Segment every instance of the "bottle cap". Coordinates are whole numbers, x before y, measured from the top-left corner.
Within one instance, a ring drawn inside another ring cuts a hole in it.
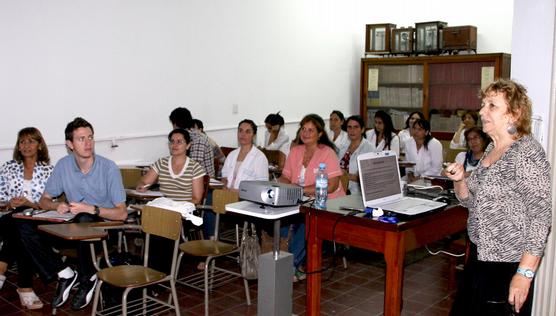
[[[325,169],[326,168],[326,164],[324,163],[320,163],[319,165],[319,169]]]

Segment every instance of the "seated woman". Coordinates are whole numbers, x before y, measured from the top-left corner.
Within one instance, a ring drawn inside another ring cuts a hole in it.
[[[366,136],[370,143],[372,147],[371,151],[375,152],[379,152],[383,151],[388,150],[394,151],[399,158],[400,151],[400,146],[399,137],[394,133],[394,129],[391,117],[387,112],[380,110],[375,113],[374,122],[375,128],[370,130],[366,132]]]
[[[47,146],[39,130],[33,127],[28,127],[19,131],[13,154],[13,160],[7,162],[0,167],[0,201],[5,209],[39,208],[38,202],[44,190],[47,181],[53,169],[51,165]],[[43,307],[41,300],[37,297],[32,288],[33,278],[32,260],[21,242],[16,220],[8,215],[0,217],[0,233],[3,238],[3,245],[0,251],[0,290],[6,279],[5,275],[8,265],[16,261],[18,266],[18,292],[22,306],[27,309],[39,309]]]
[[[468,177],[474,169],[476,169],[479,162],[482,157],[487,146],[490,142],[490,138],[483,132],[481,128],[475,126],[465,131],[464,135],[467,143],[468,151],[459,153],[455,158],[455,162],[463,165],[465,172],[465,177]]]
[[[443,148],[441,143],[431,135],[429,121],[420,119],[412,125],[412,138],[406,141],[405,145],[406,151],[406,158],[408,162],[414,162],[415,166],[406,170],[408,182],[412,182],[425,175],[438,176],[442,172],[443,152]]]
[[[345,119],[343,113],[335,109],[330,115],[329,121],[330,129],[327,134],[328,134],[329,139],[333,142],[337,149],[338,153],[343,150],[348,146],[350,142],[346,131],[344,130],[345,126]]]
[[[348,174],[349,182],[348,189],[350,194],[355,194],[360,192],[357,158],[360,154],[366,153],[372,151],[372,145],[365,137],[365,124],[363,119],[357,115],[348,117],[347,122],[347,131],[350,141],[349,146],[342,151],[340,151],[340,168]]]
[[[273,114],[269,114],[265,119],[265,124],[266,128],[263,148],[270,150],[279,150],[285,143],[289,142],[289,137],[285,131],[284,126],[285,123],[283,118],[279,113]]]
[[[189,148],[190,140],[189,132],[185,129],[177,128],[170,132],[168,136],[170,151],[170,156],[161,158],[154,163],[143,177],[139,181],[135,190],[142,192],[146,191],[149,186],[157,182],[160,184],[160,190],[164,196],[176,201],[187,201],[196,204],[201,202],[204,193],[203,178],[205,174],[204,170],[200,164],[187,156],[187,149]]]
[[[187,157],[187,152],[191,140],[188,130],[177,128],[170,132],[168,136],[170,152],[170,156],[158,159],[150,168],[146,174],[140,179],[135,190],[142,192],[146,191],[148,187],[158,181],[160,186],[160,190],[166,197],[176,201],[185,201],[197,204],[202,202],[204,190],[203,178],[205,174],[203,167],[196,161]],[[152,266],[155,269],[169,273],[171,266],[170,260],[156,260],[156,258],[167,257],[158,254],[168,253],[173,251],[173,242],[162,237],[152,236],[151,243],[151,251],[150,255],[154,260]]]
[[[239,147],[228,154],[222,170],[222,181],[225,187],[232,190],[238,190],[241,181],[246,180],[264,180],[268,181],[269,177],[269,168],[268,161],[263,152],[253,145],[256,139],[257,127],[253,120],[246,119],[241,121],[238,125],[237,135]]]
[[[291,183],[303,187],[304,195],[315,197],[315,189],[316,171],[321,163],[326,163],[326,172],[328,176],[328,191],[330,199],[346,195],[340,183],[340,178],[342,174],[339,164],[338,158],[335,151],[335,147],[326,134],[324,120],[316,114],[309,114],[304,117],[300,123],[301,130],[300,135],[300,144],[292,148],[288,156],[281,176],[278,180],[283,183]],[[304,220],[300,220],[301,223],[294,224],[292,230],[292,239],[289,245],[289,250],[294,256],[294,267],[299,268],[305,257],[305,229]],[[300,276],[297,269],[296,274]]]
[[[464,133],[471,128],[477,125],[478,120],[478,116],[476,112],[470,110],[465,112],[465,113],[461,118],[462,121],[459,126],[457,131],[454,134],[450,144],[450,149],[462,149],[466,148],[466,141]]]
[[[413,111],[408,117],[405,122],[405,127],[402,131],[401,129],[398,134],[400,146],[400,153],[401,155],[405,154],[405,148],[404,148],[406,141],[412,137],[411,134],[411,126],[412,128],[414,122],[419,119],[425,119],[424,114],[419,111]]]

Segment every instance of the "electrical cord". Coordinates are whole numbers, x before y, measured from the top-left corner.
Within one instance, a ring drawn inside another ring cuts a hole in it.
[[[454,257],[461,257],[465,256],[465,253],[457,254],[449,252],[444,250],[434,251],[434,252],[429,249],[428,245],[425,245],[426,250],[432,255],[445,254]]]
[[[329,265],[318,270],[312,271],[302,271],[296,266],[296,271],[303,274],[307,275],[312,274],[322,273],[331,269],[332,269],[332,273],[330,275],[325,281],[329,280],[333,277],[336,265],[337,255],[336,249],[334,249],[333,254],[332,263]],[[337,224],[343,219],[356,214],[360,211],[352,211],[343,215],[336,220],[333,225],[332,232],[332,242],[336,241],[335,240],[335,233]],[[310,228],[310,224],[306,233],[306,236],[310,235],[310,231],[311,227]],[[307,244],[305,241],[305,253],[307,248]],[[314,210],[310,210],[311,213]],[[309,213],[310,217],[312,215]]]

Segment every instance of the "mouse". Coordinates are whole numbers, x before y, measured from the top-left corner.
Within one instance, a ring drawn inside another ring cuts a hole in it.
[[[33,211],[35,211],[31,208],[23,210],[22,214],[25,216],[31,216],[33,215]]]
[[[439,196],[434,198],[433,197],[433,201],[436,201],[444,203],[449,204],[450,201],[448,197],[444,196]]]

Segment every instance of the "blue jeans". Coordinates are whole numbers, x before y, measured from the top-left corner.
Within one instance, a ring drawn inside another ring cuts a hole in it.
[[[292,231],[291,236],[288,247],[288,251],[293,254],[293,259],[294,267],[298,268],[304,263],[306,255],[305,234],[305,224],[301,223],[293,224],[286,226],[280,228],[280,237],[287,238],[290,227],[291,226]]]

